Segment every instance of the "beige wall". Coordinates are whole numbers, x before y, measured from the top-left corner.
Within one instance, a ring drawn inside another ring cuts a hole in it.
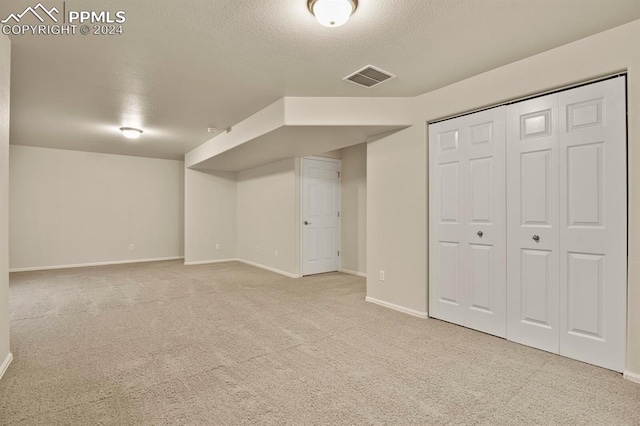
[[[427,167],[426,122],[432,120],[587,80],[617,72],[627,70],[628,74],[629,212],[629,281],[628,352],[627,369],[636,374],[640,372],[640,46],[640,20],[525,59],[420,96],[415,99],[415,122],[413,127],[368,145],[368,210],[367,238],[368,272],[367,293],[370,297],[419,311],[427,311],[427,187],[426,183]],[[378,271],[386,268],[386,283],[377,282]]]
[[[179,257],[183,255],[183,162],[106,154],[51,149],[11,145],[10,174],[10,269],[40,268],[73,265]],[[134,244],[134,249],[130,251],[129,244]]]
[[[367,144],[364,143],[340,150],[340,156],[342,160],[341,191],[341,269],[346,272],[362,274],[366,274],[366,222],[367,217],[366,202],[367,174]]]
[[[216,261],[236,258],[236,174],[227,172],[202,172],[185,168],[185,263],[189,264]]]
[[[343,149],[338,149],[340,150],[334,150],[326,152],[319,154],[315,154],[315,156],[327,158],[337,159],[341,159],[342,155]]]
[[[424,131],[418,124],[388,137],[368,144],[367,153],[367,297],[373,299],[402,307],[423,315],[427,309],[426,261],[427,257],[426,245],[426,163]],[[385,282],[379,282],[379,271],[385,271]]]
[[[3,365],[8,359],[10,351],[9,342],[9,278],[8,274],[9,262],[8,208],[9,196],[9,123],[10,101],[10,71],[11,47],[9,37],[0,34],[0,375],[2,375]]]
[[[298,179],[299,160],[288,159],[243,171],[238,173],[237,192],[237,250],[238,258],[293,275],[299,275],[299,197],[299,184]]]

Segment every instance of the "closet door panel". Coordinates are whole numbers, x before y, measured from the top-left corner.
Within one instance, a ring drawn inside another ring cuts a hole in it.
[[[462,325],[464,321],[464,311],[468,297],[464,282],[467,265],[467,254],[465,247],[468,243],[464,230],[466,203],[464,195],[468,180],[467,169],[468,155],[465,140],[467,136],[463,121],[451,120],[429,126],[430,207],[429,212],[430,217],[429,274],[429,316]]]
[[[560,354],[621,372],[625,369],[627,265],[627,204],[625,94],[625,78],[616,78],[559,93],[561,127],[559,136],[560,152],[560,315],[561,321]]]
[[[506,232],[505,131],[505,107],[500,107],[465,116],[468,139],[468,172],[469,180],[465,196],[468,207],[466,229],[470,244],[466,248],[468,254],[467,291],[469,297],[464,320],[467,327],[502,337],[506,337]]]
[[[504,106],[435,124],[429,126],[430,166],[430,316],[452,322],[502,337],[506,336],[506,293],[505,192],[505,151]]]
[[[557,93],[511,105],[507,109],[507,283],[507,339],[552,352],[559,352],[559,246],[558,223],[559,219],[558,200],[558,122]]]

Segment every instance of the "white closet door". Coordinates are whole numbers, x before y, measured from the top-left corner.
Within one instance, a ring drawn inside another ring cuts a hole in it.
[[[617,78],[559,93],[560,117],[560,283],[560,354],[621,372],[625,369],[627,265],[627,210],[626,206],[627,188],[626,165],[625,78]]]
[[[468,297],[465,307],[464,322],[465,326],[502,337],[506,337],[506,243],[505,120],[505,106],[465,116],[468,139],[468,162],[464,163],[469,180],[464,192],[466,210],[464,230],[470,241],[465,249],[467,253],[467,267],[465,280]]]
[[[467,263],[465,247],[468,243],[468,236],[464,229],[464,217],[466,198],[462,195],[468,180],[465,165],[468,161],[467,147],[465,141],[467,137],[467,131],[462,120],[456,119],[429,125],[430,205],[429,296],[429,315],[436,318],[463,325],[464,311],[468,301],[463,282]]]
[[[429,127],[431,173],[430,180],[430,316],[442,319],[502,337],[506,336],[506,292],[505,195],[505,151],[504,106],[435,124]]]
[[[558,94],[554,94],[511,105],[507,109],[507,249],[507,339],[555,353],[559,350],[559,241],[558,123]]]

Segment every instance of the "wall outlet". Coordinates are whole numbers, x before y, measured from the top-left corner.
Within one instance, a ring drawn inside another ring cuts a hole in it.
[[[385,280],[385,271],[381,271],[383,270],[379,271],[379,281],[384,282]]]
[[[134,250],[135,247],[133,243],[132,242],[129,246],[129,250]]]
[[[260,246],[256,246],[256,252],[259,252],[260,250]]]
[[[218,242],[215,247],[217,251],[218,250],[220,249],[220,245]]]
[[[275,256],[278,257],[279,255],[279,251],[277,250],[275,250]]]

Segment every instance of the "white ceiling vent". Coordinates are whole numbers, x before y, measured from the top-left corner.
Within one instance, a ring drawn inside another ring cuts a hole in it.
[[[342,79],[364,87],[369,88],[376,86],[396,76],[394,75],[371,65],[369,65]]]

